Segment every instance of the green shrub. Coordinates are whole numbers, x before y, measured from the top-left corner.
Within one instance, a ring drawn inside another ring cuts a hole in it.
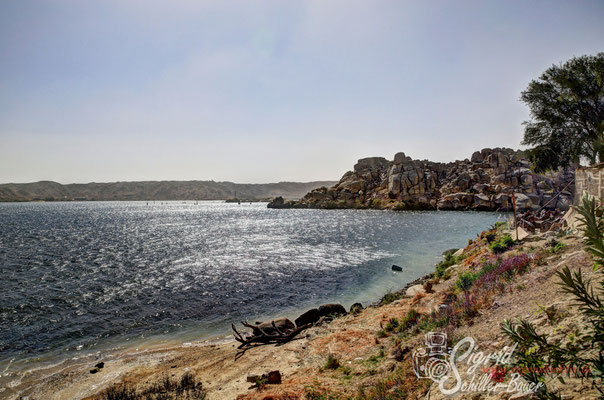
[[[402,298],[403,294],[399,292],[394,292],[388,291],[382,298],[380,301],[380,305],[384,305],[389,304],[401,298]]]
[[[378,354],[372,356],[367,359],[367,361],[374,365],[381,361],[384,357],[385,359],[385,353],[383,349],[380,349],[378,353]]]
[[[391,318],[385,328],[385,330],[391,332],[399,326],[399,322],[397,318]]]
[[[371,208],[382,209],[384,206],[384,202],[382,199],[376,198],[371,202]]]
[[[507,226],[507,222],[501,221],[496,221],[494,225],[494,229],[505,229]]]
[[[420,316],[420,313],[416,310],[412,308],[411,308],[403,318],[400,324],[398,329],[400,333],[401,332],[404,331],[412,327],[417,324]]]
[[[436,265],[436,276],[440,278],[444,276],[446,270],[451,266],[456,264],[457,260],[453,253],[447,253],[444,260],[440,262]]]
[[[510,234],[506,235],[501,239],[501,243],[509,248],[510,247],[514,245],[515,243],[511,236]]]
[[[487,243],[492,243],[496,238],[496,232],[488,232],[485,234],[485,238],[487,241]]]
[[[334,355],[330,353],[329,355],[328,353],[328,357],[324,366],[325,369],[329,369],[334,370],[339,368],[340,366],[340,362],[338,358]]]
[[[407,210],[407,206],[405,202],[401,201],[400,200],[393,208],[393,210],[400,211]]]
[[[456,284],[458,288],[459,288],[464,292],[470,289],[474,282],[478,279],[478,275],[470,271],[466,271],[466,272],[461,273]]]
[[[551,246],[550,251],[551,253],[555,254],[561,251],[568,246],[564,243],[558,242]]]
[[[311,386],[306,386],[305,389],[304,398],[307,400],[339,400],[343,398],[337,393],[331,391],[331,390],[324,388],[319,388]]]
[[[491,244],[491,247],[490,247],[493,252],[497,254],[502,253],[506,251],[515,244],[515,242],[509,234],[503,237],[498,241]]]
[[[148,387],[139,391],[127,383],[112,386],[104,390],[94,398],[98,400],[157,400],[173,398],[184,398],[194,400],[205,400],[207,397],[207,391],[200,382],[198,382],[188,371],[178,379],[166,376],[152,384]]]

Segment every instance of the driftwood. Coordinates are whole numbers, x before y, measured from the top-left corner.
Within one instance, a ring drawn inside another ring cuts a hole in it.
[[[345,308],[340,304],[325,304],[316,309],[309,310],[296,319],[294,324],[288,318],[281,318],[264,323],[258,322],[254,325],[248,323],[243,321],[241,322],[244,327],[251,328],[252,332],[244,335],[237,330],[234,324],[232,324],[233,335],[240,344],[235,359],[236,360],[242,356],[248,349],[259,346],[270,344],[275,344],[280,345],[295,339],[301,332],[315,325],[319,325],[327,321],[331,321],[334,317],[347,314]],[[361,304],[354,304],[358,307],[362,308]]]
[[[304,330],[312,326],[312,324],[308,324],[291,329],[287,329],[283,331],[279,329],[273,321],[271,324],[273,330],[270,334],[257,325],[252,325],[246,322],[242,321],[242,325],[246,327],[251,328],[253,332],[257,332],[249,336],[245,336],[238,332],[233,323],[232,326],[235,339],[241,343],[238,348],[240,349],[253,346],[259,344],[269,344],[274,343],[281,344],[289,342]]]
[[[563,213],[559,210],[554,210],[550,211],[546,210],[541,210],[537,212],[530,210],[517,215],[518,226],[530,232],[534,232],[538,228],[541,232],[554,230],[555,231],[563,228],[565,224],[565,221],[563,217]]]

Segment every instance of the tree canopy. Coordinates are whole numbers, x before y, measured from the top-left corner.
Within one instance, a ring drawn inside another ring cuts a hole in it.
[[[524,122],[525,130],[522,144],[534,147],[528,151],[535,164],[536,170],[540,172],[574,164],[579,165],[583,160],[593,164],[604,161],[604,52],[591,56],[575,57],[560,65],[554,65],[546,70],[538,79],[530,82],[527,88],[521,95],[521,101],[529,106],[531,119]]]

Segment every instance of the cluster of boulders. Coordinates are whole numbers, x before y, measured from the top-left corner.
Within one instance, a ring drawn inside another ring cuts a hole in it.
[[[284,332],[308,325],[314,325],[322,321],[329,320],[336,317],[348,315],[348,313],[342,304],[333,303],[335,304],[326,304],[322,305],[317,308],[313,308],[303,313],[293,322],[287,318],[280,318],[265,322],[257,322],[252,326],[252,332],[254,335],[267,334],[273,334],[279,331]],[[363,306],[359,303],[354,303],[350,309],[350,313],[355,314],[363,310]]]
[[[344,307],[340,304],[326,304],[316,308],[310,309],[298,317],[295,321],[295,326],[302,326],[308,324],[314,324],[318,322],[323,318],[330,318],[338,316],[347,315],[347,312]]]
[[[337,185],[330,188],[322,187],[312,191],[299,201],[288,201],[278,198],[268,205],[272,208],[376,208],[407,209],[476,210],[511,210],[513,206],[512,192],[519,210],[536,210],[544,206],[550,209],[566,209],[572,204],[574,171],[570,170],[553,172],[543,175],[533,172],[530,161],[525,158],[522,152],[504,148],[487,149],[473,153],[470,159],[448,163],[439,163],[426,160],[414,160],[403,153],[397,153],[392,162],[380,157],[365,158],[358,161],[353,171],[346,172]]]

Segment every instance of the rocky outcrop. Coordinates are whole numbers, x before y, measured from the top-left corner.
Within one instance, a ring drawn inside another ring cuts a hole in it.
[[[520,151],[504,148],[486,149],[473,153],[470,159],[448,163],[439,163],[426,160],[415,160],[401,152],[396,154],[393,161],[378,157],[365,158],[358,161],[353,170],[344,174],[339,183],[331,187],[321,187],[310,192],[299,201],[286,201],[278,198],[268,206],[274,208],[357,208],[404,209],[479,210],[512,210],[512,193],[515,193],[517,207],[521,210],[535,210],[543,207],[551,209],[567,209],[572,201],[574,171],[560,171],[543,175],[534,173],[529,162]]]

